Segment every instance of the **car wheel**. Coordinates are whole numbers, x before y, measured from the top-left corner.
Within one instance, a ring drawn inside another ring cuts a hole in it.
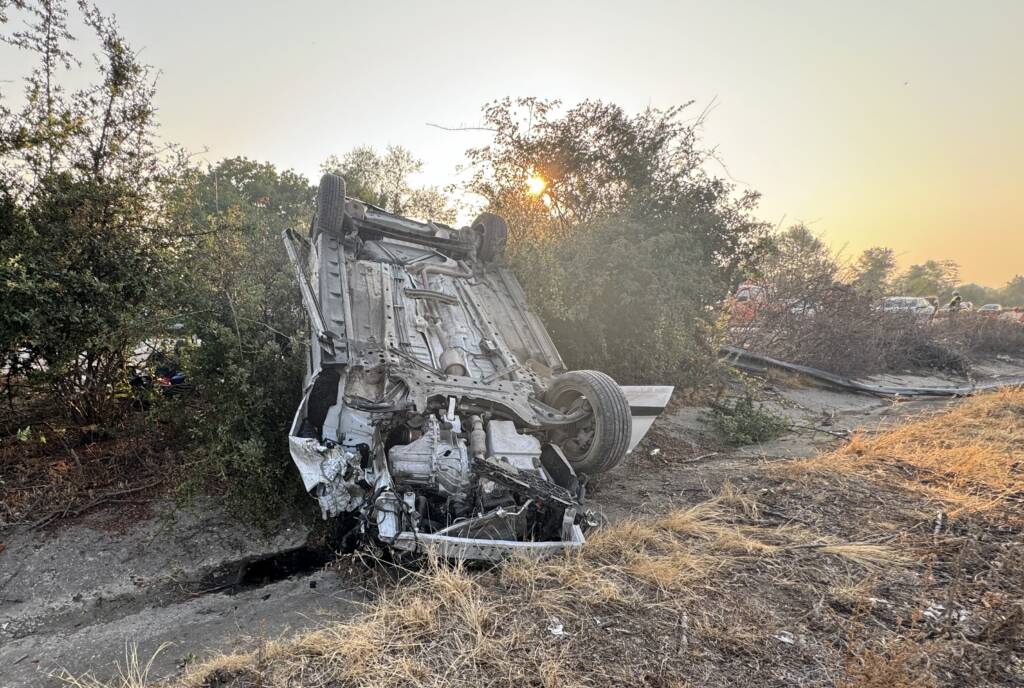
[[[591,413],[579,422],[553,432],[551,441],[559,446],[575,470],[589,474],[603,473],[617,466],[626,455],[632,430],[632,422],[629,404],[622,390],[612,378],[598,371],[582,370],[563,374],[553,380],[544,396],[545,403],[563,412],[571,412],[583,405],[589,406]]]
[[[504,219],[493,213],[483,212],[471,223],[471,228],[479,237],[477,256],[482,262],[490,262],[503,255],[507,244],[508,226]]]
[[[344,179],[339,175],[329,173],[322,175],[317,192],[313,231],[314,236],[320,233],[332,233],[339,236],[343,234],[344,214],[346,185]]]

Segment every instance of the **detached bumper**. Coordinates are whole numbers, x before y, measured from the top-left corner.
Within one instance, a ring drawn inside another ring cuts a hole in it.
[[[406,531],[399,533],[391,543],[394,548],[406,551],[420,553],[433,553],[442,558],[488,561],[494,562],[516,557],[539,559],[582,546],[586,541],[581,527],[575,523],[576,510],[572,509],[566,511],[563,521],[560,541],[530,541],[498,540],[445,535],[443,530],[436,533],[423,534]]]

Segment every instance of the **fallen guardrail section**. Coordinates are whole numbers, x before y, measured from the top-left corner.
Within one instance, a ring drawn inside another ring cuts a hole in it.
[[[751,372],[762,373],[772,368],[800,374],[838,388],[888,398],[911,397],[961,397],[995,389],[1024,386],[1024,376],[1010,376],[1003,378],[973,382],[969,384],[943,387],[915,386],[889,386],[860,381],[808,366],[791,363],[736,347],[724,346],[719,349],[722,360],[734,367]]]

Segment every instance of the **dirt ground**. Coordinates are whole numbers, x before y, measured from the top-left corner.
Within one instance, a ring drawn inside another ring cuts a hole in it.
[[[785,556],[752,565],[758,590],[745,590],[752,579],[735,573],[705,589],[705,604],[727,610],[731,627],[747,625],[752,644],[779,652],[779,661],[767,664],[760,653],[713,643],[693,658],[692,679],[707,673],[709,684],[719,685],[722,674],[763,675],[762,685],[834,685],[847,649],[826,646],[835,635],[898,637],[903,626],[916,623],[925,636],[950,632],[955,595],[982,595],[966,583],[954,594],[941,582],[974,567],[972,575],[991,573],[992,561],[1011,568],[1022,563],[1019,527],[992,527],[983,517],[956,519],[957,536],[936,544],[934,522],[942,508],[894,486],[847,479],[839,491],[833,476],[786,472],[785,466],[843,445],[854,433],[872,435],[913,416],[941,411],[963,402],[934,399],[901,403],[822,389],[788,377],[756,381],[759,398],[792,421],[796,430],[774,441],[730,450],[717,446],[703,422],[707,410],[672,404],[622,466],[589,484],[590,504],[616,523],[700,505],[727,493],[743,495],[742,502],[758,504],[750,527],[781,529],[800,528],[840,542],[888,543],[909,548],[926,540],[933,547],[935,599],[923,599],[919,570],[876,581],[871,567],[813,557],[796,547]],[[118,505],[92,511],[77,521],[45,529],[10,529],[0,535],[0,686],[61,686],[60,673],[114,677],[130,643],[144,659],[161,650],[151,665],[150,679],[170,676],[209,655],[260,646],[262,642],[351,617],[373,596],[347,566],[331,566],[306,544],[311,532],[296,521],[284,520],[268,533],[230,520],[215,502],[205,500],[184,512],[161,502],[129,523]],[[999,676],[1021,677],[1022,666],[991,667],[990,663],[1016,661],[971,648],[985,644],[964,634],[962,674],[938,677],[947,685],[984,685]],[[912,669],[921,658],[887,654],[865,642],[863,657],[877,652],[881,663],[903,662]],[[870,591],[859,595],[839,590],[826,599],[819,579],[847,580],[849,588]],[[989,375],[1020,373],[1013,365],[993,362]],[[867,598],[871,609],[843,609],[843,604],[862,605]],[[909,609],[925,609],[925,617],[913,619]],[[975,634],[1001,632],[983,625]],[[955,561],[958,571],[941,570]]]

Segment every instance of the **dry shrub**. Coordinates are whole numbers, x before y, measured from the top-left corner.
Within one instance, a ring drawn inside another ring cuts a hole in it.
[[[927,320],[881,310],[877,299],[840,284],[818,284],[810,276],[806,281],[790,283],[786,293],[773,293],[770,302],[757,309],[749,326],[731,330],[729,340],[735,345],[787,361],[823,369],[837,374],[855,377],[887,372],[932,369],[967,375],[973,358],[998,355],[1024,355],[1024,325],[1018,322],[967,313]]]
[[[971,364],[966,356],[1024,352],[1024,327],[1006,327],[1017,324],[989,319],[973,328],[968,323],[982,318],[966,313],[947,320],[920,318],[908,313],[886,312],[882,309],[884,295],[878,286],[867,286],[857,268],[846,265],[805,227],[796,226],[777,236],[772,250],[759,267],[758,281],[761,288],[747,304],[734,303],[731,312],[735,316],[728,337],[731,344],[796,363],[819,368],[841,375],[854,376],[919,369],[938,369],[966,375]]]
[[[858,656],[848,669],[848,678],[838,683],[839,688],[931,688],[937,685],[936,677],[927,669],[928,661],[925,651],[914,643],[904,641],[892,652],[884,654],[868,650]]]
[[[970,363],[961,344],[941,338],[942,331],[932,327],[929,323],[904,314],[881,311],[877,299],[846,286],[832,282],[829,276],[789,284],[787,293],[773,294],[769,303],[758,309],[749,327],[734,329],[730,335],[732,344],[791,362],[823,369],[837,374],[855,377],[886,372],[932,368],[966,375]]]
[[[1011,355],[1024,356],[1024,324],[1006,319],[982,316],[972,312],[958,314],[952,317],[936,320],[933,325],[934,337],[950,346],[974,356]]]
[[[1024,473],[1020,470],[1024,457],[1024,389],[1016,388],[975,396],[940,413],[912,420],[875,437],[860,436],[838,450],[791,466],[790,470],[831,470],[897,482],[912,489],[923,490],[953,507],[955,513],[961,510],[980,512],[1003,506],[1010,502],[1018,503],[1024,492]]]

